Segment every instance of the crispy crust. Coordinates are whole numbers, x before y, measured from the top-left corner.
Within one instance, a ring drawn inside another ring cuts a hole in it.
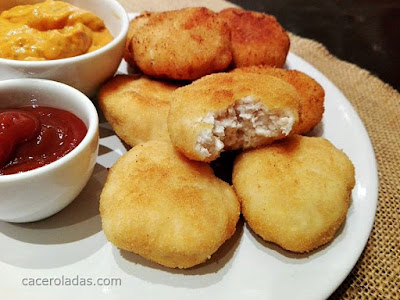
[[[219,14],[227,23],[231,31],[231,39],[233,55],[233,67],[242,67],[263,64],[275,67],[282,67],[286,60],[290,45],[290,40],[287,33],[277,21],[275,17],[264,13],[244,10],[236,8],[228,8],[221,11]]]
[[[355,178],[354,167],[346,154],[335,148],[328,140],[321,138],[295,135],[286,139],[275,143],[267,147],[245,152],[238,156],[234,164],[233,175],[233,184],[242,206],[242,212],[247,222],[252,229],[265,240],[273,242],[288,250],[296,252],[308,252],[332,240],[335,234],[345,219],[349,207],[351,192],[355,184]]]
[[[232,59],[229,28],[225,22],[215,13],[205,7],[198,7],[172,11],[145,13],[131,21],[125,56],[126,61],[132,65],[137,67],[145,74],[156,77],[183,80],[194,80],[208,74],[225,70],[229,65]]]
[[[196,81],[191,84],[180,88],[173,92],[171,96],[171,107],[168,119],[168,128],[171,140],[174,146],[191,159],[202,161],[209,161],[215,159],[214,157],[203,157],[198,154],[195,149],[196,139],[202,131],[212,128],[212,125],[200,121],[209,113],[225,111],[237,101],[250,95],[261,102],[263,106],[273,110],[289,110],[295,116],[295,124],[297,123],[298,115],[299,96],[294,87],[282,80],[272,76],[247,73],[231,73],[220,73],[208,75]],[[285,136],[278,137],[265,140],[265,144],[270,143],[274,140]]]
[[[171,268],[188,268],[206,261],[235,231],[240,212],[239,202],[231,186],[214,176],[212,169],[208,164],[190,161],[174,149],[170,143],[159,141],[151,141],[134,147],[117,161],[110,171],[100,198],[100,210],[104,232],[108,240],[119,248],[136,253],[147,259]]]
[[[139,143],[155,139],[160,140],[169,141],[169,136],[167,126],[167,118],[170,104],[169,101],[169,96],[179,85],[174,83],[154,80],[141,75],[117,75],[106,83],[101,89],[98,98],[98,102],[103,113],[106,119],[120,138],[129,145],[133,146]]]
[[[324,111],[324,104],[325,92],[321,85],[312,78],[306,74],[296,70],[288,70],[280,68],[275,68],[263,65],[258,66],[254,66],[234,69],[233,72],[246,72],[270,75],[277,77],[289,83],[295,87],[301,98],[300,113],[300,120],[294,131],[299,134],[304,134],[310,131],[321,122]]]

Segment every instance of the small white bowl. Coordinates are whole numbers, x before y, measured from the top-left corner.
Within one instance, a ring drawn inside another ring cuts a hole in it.
[[[40,79],[14,79],[10,80],[0,81],[0,109],[17,107],[35,104],[45,106],[49,106],[70,111],[84,122],[88,130],[85,137],[77,147],[63,157],[49,164],[36,169],[20,173],[8,175],[0,175],[0,220],[11,222],[28,222],[40,220],[50,216],[61,210],[74,200],[87,183],[92,173],[97,157],[99,141],[98,126],[98,114],[92,102],[81,92],[67,85],[53,81]]]
[[[126,12],[117,0],[62,0],[75,6],[92,12],[102,19],[114,38],[111,42],[95,51],[74,57],[47,61],[22,61],[0,58],[0,80],[19,78],[35,78],[50,79],[67,84],[81,91],[89,97],[94,96],[98,90],[101,84],[115,73],[122,59],[129,25],[129,20]],[[31,0],[22,0],[20,1],[1,1],[0,6],[0,11],[8,9],[18,4],[29,4],[43,1]]]

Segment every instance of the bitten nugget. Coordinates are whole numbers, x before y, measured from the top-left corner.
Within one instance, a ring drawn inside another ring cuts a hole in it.
[[[139,143],[155,139],[160,140],[169,141],[169,136],[167,126],[167,118],[170,104],[169,101],[169,96],[179,85],[175,83],[154,80],[143,76],[117,75],[106,83],[101,89],[99,94],[98,101],[101,109],[106,119],[119,137],[129,145],[133,146]]]
[[[264,145],[285,137],[291,133],[298,120],[298,108],[300,97],[293,86],[274,76],[246,73],[233,73],[219,73],[206,76],[188,85],[174,91],[171,96],[171,107],[168,119],[168,128],[172,144],[190,159],[208,162],[216,159],[222,151],[251,148]]]
[[[206,261],[235,232],[240,213],[239,202],[231,186],[214,176],[212,169],[208,164],[191,161],[175,150],[169,142],[151,141],[146,143],[137,145],[120,158],[110,170],[100,198],[100,210],[104,232],[108,240],[119,248],[136,253],[145,258],[165,266],[173,268],[188,268]]]
[[[233,67],[242,67],[263,64],[275,67],[282,67],[286,60],[290,45],[290,39],[286,32],[278,22],[275,17],[264,13],[244,10],[236,8],[228,8],[221,11],[219,14],[229,25],[231,32],[231,38],[233,57]]]
[[[262,148],[245,152],[238,156],[234,164],[233,175],[233,185],[241,203],[243,216],[251,228],[266,241],[270,241],[279,245],[285,249],[296,252],[308,252],[332,240],[335,234],[345,219],[349,206],[351,192],[355,184],[355,173],[353,165],[345,153],[334,147],[330,142],[323,138],[296,135]]]
[[[306,74],[296,70],[285,70],[287,69],[269,67],[264,65],[254,66],[234,69],[233,72],[246,72],[270,75],[278,77],[293,85],[295,87],[301,98],[300,111],[300,120],[294,131],[299,134],[304,134],[308,132],[321,122],[324,111],[324,104],[325,92],[321,85],[312,78]]]
[[[229,27],[217,14],[206,8],[197,7],[172,11],[145,13],[131,21],[125,56],[127,62],[136,66],[145,74],[156,77],[183,80],[194,80],[208,74],[225,70],[229,65],[232,59]]]

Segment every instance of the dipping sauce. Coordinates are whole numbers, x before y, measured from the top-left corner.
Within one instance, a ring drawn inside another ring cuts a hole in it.
[[[87,128],[83,121],[73,114],[67,111],[55,108],[43,106],[37,106],[33,107],[22,107],[14,109],[0,109],[0,175],[13,174],[23,172],[41,167],[57,160],[73,150],[83,139],[87,132]]]
[[[52,60],[76,56],[93,51],[109,43],[113,38],[102,20],[94,14],[76,7],[70,4],[60,1],[46,0],[45,2],[32,5],[24,5],[16,6],[0,14],[0,57],[8,59],[32,61],[41,60]]]

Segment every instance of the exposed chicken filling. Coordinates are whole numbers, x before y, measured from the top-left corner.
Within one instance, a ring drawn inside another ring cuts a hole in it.
[[[259,101],[255,100],[250,96],[237,101],[225,111],[220,113],[210,113],[199,121],[213,125],[212,129],[202,131],[196,141],[195,150],[204,157],[217,156],[224,150],[230,150],[255,147],[262,145],[268,139],[274,138],[282,136],[287,136],[291,131],[295,121],[295,118],[290,110],[271,110],[263,106]]]

